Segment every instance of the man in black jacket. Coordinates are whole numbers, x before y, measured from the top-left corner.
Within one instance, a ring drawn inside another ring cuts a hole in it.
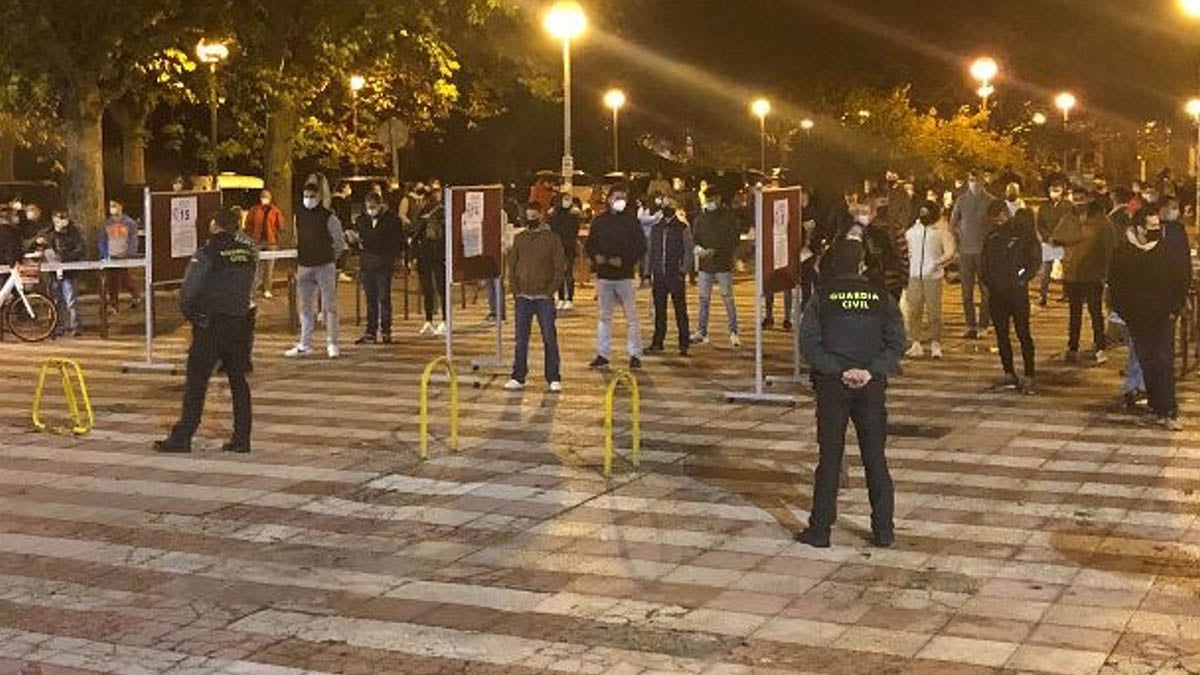
[[[898,369],[907,341],[902,317],[893,297],[864,277],[865,257],[862,242],[842,239],[830,251],[821,286],[803,315],[800,325],[802,353],[811,367],[816,399],[817,430],[820,456],[814,479],[813,503],[808,528],[796,535],[796,541],[820,548],[830,546],[830,531],[837,517],[836,503],[848,421],[854,421],[872,509],[873,544],[884,547],[894,543],[894,491],[885,456],[887,414],[885,404],[887,377]]]
[[[599,308],[599,317],[597,333],[597,356],[588,366],[594,368],[608,367],[611,351],[612,319],[616,305],[621,305],[627,324],[627,345],[631,369],[640,369],[642,352],[636,301],[636,289],[632,281],[634,273],[646,251],[647,242],[636,216],[629,210],[628,193],[624,187],[613,187],[607,201],[608,211],[597,217],[592,224],[585,247],[597,274],[596,289]]]
[[[7,206],[0,206],[0,265],[7,266],[14,265],[23,259],[24,251],[20,227],[14,220],[11,208]]]
[[[360,274],[367,306],[367,324],[365,334],[357,340],[356,344],[372,344],[379,341],[389,345],[392,341],[392,285],[396,258],[403,253],[405,245],[404,234],[397,216],[385,206],[380,195],[372,192],[366,195],[364,211],[355,222],[349,238],[360,247]]]
[[[663,352],[667,326],[667,303],[669,297],[673,305],[679,337],[679,355],[687,356],[690,336],[686,295],[685,276],[694,266],[693,242],[688,226],[677,217],[676,208],[672,203],[662,206],[662,219],[651,228],[649,262],[655,311],[655,328],[651,346],[647,351],[652,353]]]
[[[1028,284],[1038,273],[1041,261],[1040,245],[1033,229],[1017,222],[1006,203],[996,200],[987,208],[986,217],[993,226],[985,238],[980,263],[980,279],[990,296],[990,314],[994,325],[1001,362],[1005,376],[1003,386],[1021,389],[1027,394],[1034,393],[1035,363],[1035,351],[1030,329],[1030,307]],[[1014,328],[1021,346],[1024,369],[1024,381],[1015,372],[1012,347],[1009,335],[1010,323]]]
[[[238,216],[228,209],[222,209],[212,216],[209,241],[194,254],[188,266],[180,293],[180,306],[183,314],[193,327],[192,342],[188,356],[185,391],[181,416],[167,439],[155,442],[154,449],[162,453],[186,453],[191,451],[191,440],[201,421],[209,379],[218,361],[222,363],[229,380],[234,413],[233,438],[222,447],[225,451],[243,453],[250,452],[251,416],[250,388],[245,376],[249,365],[253,328],[253,291],[259,254],[255,243],[240,231]]]
[[[574,293],[575,287],[574,268],[578,253],[578,243],[580,223],[582,216],[581,207],[577,205],[571,194],[563,193],[552,212],[550,219],[550,229],[560,237],[566,259],[566,270],[563,286],[559,293],[559,300],[555,308],[562,310],[572,310],[574,306]]]
[[[52,215],[52,225],[35,237],[34,246],[43,250],[45,259],[52,262],[73,262],[83,260],[85,253],[85,241],[81,230],[71,222],[65,209],[56,209]],[[50,290],[58,309],[59,320],[52,335],[57,338],[69,332],[72,337],[79,336],[79,326],[77,302],[76,272],[68,271],[60,271],[51,275],[50,282]]]

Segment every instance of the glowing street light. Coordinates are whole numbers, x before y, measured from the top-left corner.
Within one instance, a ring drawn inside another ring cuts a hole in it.
[[[1188,16],[1194,18],[1200,18],[1200,0],[1179,0],[1179,6],[1182,12]]]
[[[580,4],[572,0],[560,0],[552,5],[544,17],[544,28],[550,36],[561,41],[563,45],[564,131],[564,147],[562,163],[563,189],[569,192],[573,186],[574,165],[572,151],[571,126],[571,41],[578,38],[585,32],[587,25],[587,17]]]
[[[1185,108],[1188,115],[1192,117],[1196,124],[1197,128],[1197,143],[1193,168],[1195,174],[1197,190],[1194,216],[1198,225],[1200,225],[1200,98],[1192,98],[1186,103]],[[1200,5],[1200,0],[1194,4]]]
[[[1039,126],[1043,126],[1048,122],[1046,115],[1042,112],[1038,111],[1032,116],[1032,120],[1034,124]]]
[[[1055,106],[1062,112],[1063,116],[1064,126],[1069,123],[1071,111],[1077,106],[1077,100],[1075,96],[1069,92],[1062,92],[1055,97]]]
[[[806,119],[801,120],[800,125],[801,129],[806,132],[810,132],[814,128],[815,124],[813,120],[808,118],[804,118]]]
[[[999,67],[996,61],[990,57],[979,57],[972,62],[969,69],[971,76],[981,84],[977,92],[981,99],[981,110],[987,110],[988,101],[995,92],[992,82],[997,76],[999,72]]]
[[[627,104],[627,98],[625,93],[619,89],[611,89],[604,96],[604,105],[612,111],[613,121],[612,127],[613,133],[613,151],[614,171],[620,171],[619,150],[620,139],[619,132],[619,118],[620,110]]]
[[[215,190],[217,185],[218,175],[218,112],[219,104],[217,86],[217,66],[228,58],[230,53],[229,47],[223,42],[202,39],[196,45],[195,52],[197,59],[202,63],[209,65],[209,82],[210,98],[209,102],[210,116],[210,157],[209,166]]]
[[[766,98],[759,98],[751,103],[751,111],[760,121],[761,168],[764,175],[766,174],[766,134],[765,121],[771,110],[771,104]]]

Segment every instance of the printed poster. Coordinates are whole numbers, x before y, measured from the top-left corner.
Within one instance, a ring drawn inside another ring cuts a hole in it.
[[[789,264],[789,203],[787,199],[780,199],[773,202],[773,270],[785,269]]]
[[[463,254],[465,258],[471,258],[483,256],[483,230],[484,208],[484,192],[467,192],[465,196],[462,223]]]
[[[170,233],[171,251],[172,258],[189,258],[194,254],[197,248],[197,227],[198,197],[194,196],[172,197],[171,202]]]

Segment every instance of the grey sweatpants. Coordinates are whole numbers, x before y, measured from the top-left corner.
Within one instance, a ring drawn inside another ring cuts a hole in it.
[[[315,267],[298,266],[296,278],[301,331],[299,345],[307,349],[311,349],[316,320],[318,294],[321,308],[324,314],[327,344],[336,345],[338,341],[337,272],[335,264],[332,263]]]

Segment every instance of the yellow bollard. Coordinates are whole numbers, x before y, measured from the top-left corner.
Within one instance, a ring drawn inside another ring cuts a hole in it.
[[[47,423],[40,418],[41,406],[47,377],[52,369],[58,369],[62,378],[64,394],[68,407],[72,424],[71,428],[63,427],[55,427],[51,430],[57,433],[73,433],[79,435],[87,434],[94,427],[94,415],[82,369],[76,361],[64,358],[50,358],[45,361],[41,368],[35,392],[31,416],[33,425],[38,431],[45,431],[48,427]],[[72,375],[78,384],[79,391],[77,395],[72,379]],[[84,409],[80,411],[80,398]]]
[[[615,392],[618,385],[622,383],[627,383],[631,391],[632,408],[631,412],[632,434],[632,446],[631,459],[635,468],[640,466],[640,389],[636,378],[629,370],[619,370],[615,374],[608,387],[605,402],[605,445],[603,463],[603,469],[605,477],[610,477],[612,472],[613,456],[613,412]]]
[[[453,450],[458,450],[458,432],[459,402],[457,373],[451,361],[447,357],[443,356],[435,359],[426,366],[420,382],[420,413],[419,418],[420,456],[422,460],[428,459],[428,389],[434,369],[443,365],[449,377],[450,391],[450,437],[448,445]]]

